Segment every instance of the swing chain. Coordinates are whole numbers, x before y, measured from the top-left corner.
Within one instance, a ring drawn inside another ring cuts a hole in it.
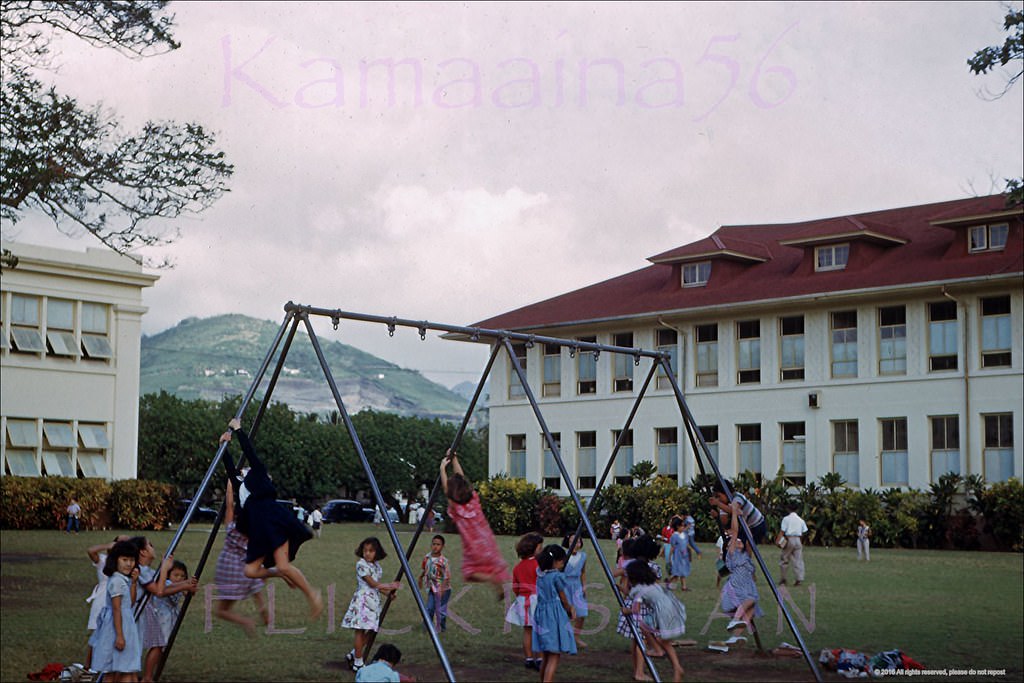
[[[426,322],[424,322],[418,329],[421,341],[425,341],[427,331]]]
[[[635,366],[639,366],[641,361],[641,357],[639,352],[634,353],[634,364]]]
[[[389,337],[393,337],[396,329],[396,318],[392,316],[391,321],[387,323],[387,328],[389,335]]]
[[[525,347],[528,349],[532,349],[535,345],[535,335],[531,334],[525,343]]]
[[[340,317],[336,316],[332,316],[331,320],[332,320],[333,329],[336,331],[338,330],[340,322]]]
[[[579,348],[577,344],[573,344],[569,349],[569,353],[570,359],[574,359]]]
[[[480,339],[480,332],[478,328],[474,328],[470,338],[472,342],[478,342]]]

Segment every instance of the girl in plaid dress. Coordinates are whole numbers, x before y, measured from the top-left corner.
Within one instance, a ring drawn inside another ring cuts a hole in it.
[[[504,584],[511,580],[506,562],[502,556],[493,533],[483,513],[478,495],[466,478],[455,453],[448,449],[440,467],[440,476],[444,492],[449,501],[449,515],[454,519],[463,543],[462,574],[465,581],[492,584],[499,599],[504,598]],[[454,473],[449,477],[447,471],[450,463]]]
[[[245,559],[248,541],[247,537],[238,530],[235,518],[233,484],[229,479],[226,486],[225,513],[226,535],[224,545],[218,557],[215,573],[215,581],[217,597],[214,613],[218,618],[239,624],[249,636],[255,635],[255,621],[232,611],[235,604],[251,596],[265,625],[269,623],[269,616],[262,596],[263,580],[258,578],[250,578],[245,575]]]

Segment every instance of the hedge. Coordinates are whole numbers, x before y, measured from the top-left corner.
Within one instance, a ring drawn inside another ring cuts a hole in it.
[[[171,523],[175,510],[175,489],[171,485],[152,481],[122,480],[111,482],[98,479],[81,479],[65,477],[30,478],[8,476],[0,478],[0,529],[62,529],[66,527],[67,508],[73,496],[82,508],[81,525],[83,529],[127,528],[145,530],[159,530]]]

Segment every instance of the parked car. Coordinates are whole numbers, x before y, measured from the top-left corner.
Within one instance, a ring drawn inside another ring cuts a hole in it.
[[[350,521],[359,522],[365,522],[372,521],[374,514],[374,509],[356,501],[345,499],[335,499],[327,502],[321,510],[324,523],[333,523]]]
[[[190,522],[206,522],[211,523],[215,521],[219,513],[218,509],[200,505],[195,510]],[[191,498],[178,499],[176,510],[176,518],[179,522],[183,520],[188,509],[192,502]]]

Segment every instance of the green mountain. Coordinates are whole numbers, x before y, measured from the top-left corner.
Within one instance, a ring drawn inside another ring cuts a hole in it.
[[[280,328],[280,324],[236,314],[228,314],[205,319],[187,318],[174,327],[152,336],[143,336],[141,344],[141,394],[165,391],[181,398],[219,400],[226,395],[245,394]],[[365,408],[413,416],[458,419],[462,417],[469,401],[412,370],[405,369],[348,345],[320,339],[322,349],[347,411],[354,414]],[[309,339],[300,326],[293,341],[273,395],[273,400],[285,403],[296,411],[323,413],[338,409]],[[276,362],[275,356],[264,380],[265,387]]]

